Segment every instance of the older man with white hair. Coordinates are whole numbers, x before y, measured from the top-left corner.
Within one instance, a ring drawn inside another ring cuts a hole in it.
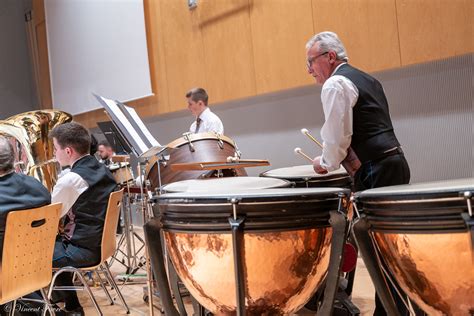
[[[360,162],[360,167],[353,176],[356,191],[385,186],[410,183],[410,170],[394,131],[389,112],[388,102],[381,84],[378,80],[366,73],[350,65],[344,45],[336,34],[332,32],[322,32],[313,36],[306,45],[306,49],[308,73],[314,77],[317,83],[322,85],[321,98],[325,118],[325,122],[321,130],[323,145],[322,155],[317,157],[313,161],[314,170],[318,173],[323,174],[338,169],[351,151],[355,152]],[[387,315],[377,295],[375,315]],[[401,315],[408,314],[401,301],[399,307]]]

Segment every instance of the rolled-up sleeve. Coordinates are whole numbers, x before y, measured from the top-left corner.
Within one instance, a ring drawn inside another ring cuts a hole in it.
[[[321,130],[321,135],[323,142],[323,150],[321,162],[321,166],[328,171],[333,171],[339,169],[341,163],[347,155],[347,151],[350,145],[353,131],[352,125],[353,121],[352,114],[352,107],[356,104],[358,97],[358,89],[350,80],[345,77],[336,75],[329,78],[322,87],[321,96],[325,118],[325,122]]]
[[[61,217],[65,215],[71,208],[82,193],[87,190],[89,186],[85,180],[75,172],[70,171],[61,174],[56,184],[53,189],[52,196],[52,203],[61,202],[63,206],[61,212]]]

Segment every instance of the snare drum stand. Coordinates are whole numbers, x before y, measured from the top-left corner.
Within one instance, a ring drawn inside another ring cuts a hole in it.
[[[124,223],[124,231],[119,240],[117,250],[114,256],[116,260],[127,268],[126,274],[134,274],[144,265],[139,254],[145,246],[143,238],[134,231],[132,216],[130,187],[128,182],[127,184],[122,205],[122,211]],[[126,262],[117,258],[118,253],[121,253],[125,258]],[[137,250],[136,240],[140,241],[140,245]],[[125,245],[125,251],[121,249]],[[124,280],[127,281],[128,277]]]

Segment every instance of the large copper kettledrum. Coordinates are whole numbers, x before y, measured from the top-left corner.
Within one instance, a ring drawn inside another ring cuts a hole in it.
[[[367,190],[356,195],[356,205],[361,215],[354,228],[360,251],[386,309],[389,314],[398,315],[391,295],[386,287],[390,274],[403,292],[403,300],[408,297],[429,315],[472,315],[474,311],[474,218],[472,212],[472,195],[474,191],[474,178],[405,185]]]
[[[221,190],[210,193],[202,192],[189,192],[166,194],[157,197],[154,211],[156,224],[150,223],[145,229],[150,248],[155,248],[153,240],[159,234],[151,228],[158,227],[162,229],[167,252],[181,280],[199,303],[214,314],[221,315],[243,314],[250,315],[283,315],[293,313],[302,307],[327,278],[328,284],[337,284],[343,246],[347,231],[346,209],[349,190],[337,188],[285,188],[254,190]],[[150,250],[152,262],[155,267],[158,261],[152,257],[156,251]]]

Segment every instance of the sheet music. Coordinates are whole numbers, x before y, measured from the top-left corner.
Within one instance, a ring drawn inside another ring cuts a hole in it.
[[[129,112],[131,116],[135,121],[136,122],[143,133],[150,142],[153,147],[156,146],[161,146],[161,145],[151,134],[139,117],[134,108],[124,105],[125,109]]]
[[[154,138],[143,123],[134,109],[119,102],[96,95],[95,96],[105,108],[115,124],[134,150],[136,155],[139,156],[154,146],[160,146],[159,142]]]

